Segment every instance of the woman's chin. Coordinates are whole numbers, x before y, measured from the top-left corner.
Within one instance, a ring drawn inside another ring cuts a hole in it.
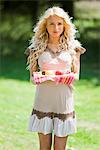
[[[57,38],[55,37],[60,37],[60,34],[56,33],[51,35],[53,36],[51,37]]]

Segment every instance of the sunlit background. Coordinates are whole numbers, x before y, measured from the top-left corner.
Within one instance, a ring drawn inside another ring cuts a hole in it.
[[[38,150],[39,146],[37,133],[29,133],[27,130],[28,122],[28,118],[31,112],[33,106],[35,90],[35,86],[29,82],[29,71],[26,70],[26,56],[24,53],[25,49],[27,48],[32,37],[34,33],[32,31],[35,25],[39,18],[48,7],[55,6],[61,6],[64,10],[68,12],[71,17],[74,19],[72,20],[79,32],[76,35],[77,39],[81,41],[83,47],[87,49],[86,53],[81,56],[81,60],[80,81],[75,82],[75,107],[77,116],[78,124],[78,131],[76,134],[69,137],[68,150],[99,150],[99,140],[100,138],[98,133],[100,130],[99,126],[100,120],[99,121],[100,89],[100,1],[98,0],[62,0],[0,0],[0,150]]]

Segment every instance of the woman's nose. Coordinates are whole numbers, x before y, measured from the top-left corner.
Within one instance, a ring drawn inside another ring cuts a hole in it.
[[[54,28],[57,32],[58,29],[58,25],[55,25]]]

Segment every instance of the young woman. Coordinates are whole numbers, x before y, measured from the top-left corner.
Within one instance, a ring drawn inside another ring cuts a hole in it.
[[[53,7],[48,9],[40,19],[36,26],[34,30],[35,34],[32,38],[31,43],[27,50],[29,53],[28,59],[30,74],[30,79],[34,85],[36,83],[34,80],[34,72],[41,72],[45,74],[49,71],[55,72],[57,74],[62,73],[69,72],[69,75],[64,78],[60,82],[56,83],[56,82],[51,80],[47,80],[36,85],[36,90],[34,102],[34,106],[30,117],[29,126],[29,131],[38,132],[40,146],[40,150],[51,150],[52,140],[52,133],[54,133],[54,150],[65,150],[67,141],[69,135],[76,133],[76,118],[74,106],[74,101],[73,90],[72,85],[74,80],[79,78],[80,60],[80,55],[84,53],[85,49],[81,46],[80,42],[75,39],[75,35],[76,31],[75,27],[67,13],[61,8],[57,7]],[[78,78],[72,78],[72,74],[78,74]]]

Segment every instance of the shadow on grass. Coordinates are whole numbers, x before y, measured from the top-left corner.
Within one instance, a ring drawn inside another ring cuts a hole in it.
[[[1,61],[0,66],[1,70],[0,68],[0,78],[11,79],[16,79],[24,81],[29,81],[29,71],[26,70],[26,61],[24,53],[23,56],[16,57],[18,58],[8,56],[7,58],[7,56],[3,57],[1,57]]]

